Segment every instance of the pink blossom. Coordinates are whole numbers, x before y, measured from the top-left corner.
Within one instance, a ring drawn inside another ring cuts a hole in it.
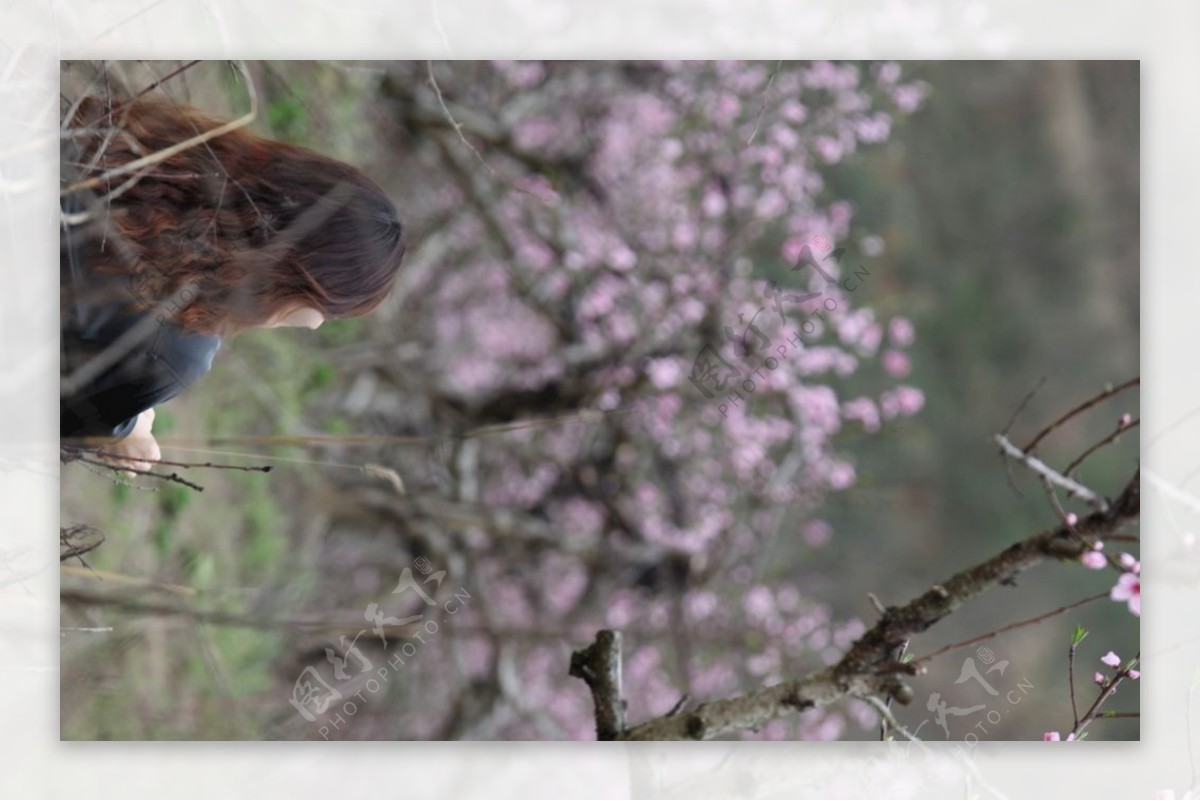
[[[1125,601],[1131,613],[1136,616],[1140,616],[1140,578],[1135,573],[1127,572],[1122,574],[1110,592],[1110,598],[1114,601]]]
[[[912,345],[915,340],[915,330],[911,321],[904,317],[894,317],[889,324],[889,334],[893,343],[900,347],[906,347]]]
[[[788,100],[781,106],[780,111],[781,116],[788,121],[797,125],[803,123],[807,118],[807,112],[803,105],[794,100]]]
[[[727,208],[727,203],[724,195],[719,189],[712,187],[705,191],[702,203],[702,207],[705,214],[710,217],[716,217],[724,214]]]
[[[1114,652],[1110,650],[1108,653],[1101,657],[1101,661],[1108,666],[1116,668],[1120,665],[1120,657]]]
[[[896,396],[898,401],[900,413],[906,416],[910,416],[915,414],[923,408],[925,400],[924,393],[919,389],[907,386],[901,386],[896,389]]]
[[[906,353],[895,350],[888,350],[883,354],[882,361],[884,369],[892,376],[898,378],[902,378],[908,375],[911,371],[911,361],[909,357]]]
[[[902,112],[908,114],[915,112],[923,103],[926,93],[924,86],[920,84],[904,84],[896,87],[892,94],[893,101]]]
[[[785,262],[792,264],[796,263],[800,257],[807,242],[805,238],[794,236],[785,240],[781,248],[781,255]]]
[[[800,141],[799,137],[792,127],[778,126],[771,130],[771,139],[783,149],[787,151],[794,150]]]
[[[686,381],[696,352],[670,354],[665,343],[700,340],[702,322],[719,314],[718,326],[751,317],[761,303],[761,270],[728,264],[725,253],[746,253],[779,235],[785,267],[796,264],[806,243],[818,258],[856,231],[854,206],[828,197],[822,161],[846,159],[867,141],[889,136],[897,118],[895,104],[872,106],[878,94],[904,96],[898,67],[888,67],[864,87],[859,68],[825,62],[811,67],[685,62],[664,65],[656,81],[626,81],[619,70],[596,82],[595,65],[501,63],[490,80],[481,67],[438,76],[449,96],[467,98],[480,117],[502,108],[493,121],[512,143],[550,161],[578,159],[591,193],[572,181],[553,183],[481,140],[475,144],[497,171],[476,171],[496,220],[486,221],[458,190],[435,191],[431,211],[449,211],[455,266],[431,283],[429,360],[445,388],[473,402],[507,390],[550,394],[567,371],[595,410],[632,409],[592,424],[516,430],[494,438],[479,452],[480,502],[497,512],[545,521],[563,546],[557,559],[532,549],[528,571],[514,571],[483,533],[469,535],[471,566],[480,597],[495,599],[498,624],[567,632],[582,643],[600,626],[630,630],[627,669],[630,707],[648,716],[664,714],[681,694],[677,666],[654,644],[674,622],[667,593],[593,586],[583,555],[600,546],[622,575],[669,551],[711,570],[714,557],[728,561],[730,584],[744,593],[684,592],[682,626],[704,629],[687,666],[695,697],[719,697],[744,690],[744,666],[715,644],[746,635],[761,644],[749,651],[769,684],[808,664],[835,662],[863,628],[806,597],[803,583],[758,583],[755,560],[776,512],[791,505],[802,547],[824,546],[834,535],[828,521],[810,519],[830,492],[855,482],[855,468],[839,454],[838,430],[853,419],[855,434],[878,431],[883,420],[913,414],[926,402],[919,389],[894,385],[911,371],[912,324],[900,317],[890,322],[858,304],[864,295],[844,295],[804,332],[804,343],[775,354],[805,320],[794,305],[786,323],[758,319],[770,343],[752,362],[711,341],[756,387],[723,416]],[[561,648],[528,641],[510,649],[523,690],[551,726],[521,718],[502,724],[496,736],[530,740],[554,731],[573,738],[594,734],[588,698],[563,671]],[[847,718],[817,713],[773,727],[771,737],[837,738]],[[471,677],[495,670],[497,654],[483,641],[470,654]],[[789,273],[788,293],[828,289],[819,273]],[[838,393],[859,380],[888,382],[868,396],[846,402]],[[433,680],[423,702],[435,710],[450,706]],[[868,236],[858,244],[864,256],[880,255],[883,241]],[[610,466],[593,458],[600,442],[615,443]],[[780,475],[789,449],[800,458],[798,471]],[[441,716],[414,709],[413,717],[436,728]],[[750,375],[766,355],[778,358],[778,367]],[[448,655],[421,661],[435,674]],[[476,627],[485,622],[468,607],[461,612]],[[489,233],[497,220],[505,235],[498,242]],[[918,101],[925,91],[915,83],[907,92]],[[730,212],[743,224],[726,228]]]
[[[891,419],[900,416],[911,416],[920,410],[924,404],[924,395],[922,391],[913,387],[901,386],[892,391],[883,393],[880,399],[880,408],[885,419]]]
[[[1107,561],[1103,554],[1096,550],[1089,550],[1082,555],[1080,559],[1083,565],[1088,568],[1095,570],[1102,569],[1107,566]]]
[[[805,542],[809,545],[815,547],[819,547],[825,545],[830,541],[833,531],[832,526],[827,522],[823,520],[813,520],[804,524],[802,531],[802,535]]]
[[[1122,429],[1131,425],[1132,419],[1131,415],[1128,412],[1120,416],[1119,425]]]
[[[827,136],[819,136],[814,139],[814,147],[819,156],[828,163],[837,163],[842,157],[844,153],[844,149],[837,139]]]
[[[1139,679],[1141,674],[1137,669],[1132,669],[1127,672],[1128,677],[1133,680]]]
[[[1096,672],[1094,675],[1093,680],[1095,684],[1103,686],[1107,680],[1105,676],[1101,672]]]
[[[761,620],[769,616],[775,608],[774,595],[768,587],[761,585],[757,585],[748,590],[743,599],[743,608],[749,618]]]
[[[676,359],[670,358],[662,358],[649,361],[646,366],[646,371],[655,387],[659,389],[669,389],[678,384],[683,375],[683,371]]]
[[[719,609],[720,603],[716,594],[709,590],[692,590],[686,597],[684,604],[685,611],[692,621],[701,621],[706,619]]]
[[[1123,552],[1119,558],[1120,564],[1127,570],[1135,574],[1140,573],[1140,562],[1129,553]]]
[[[738,114],[741,108],[741,104],[738,98],[734,94],[725,93],[719,97],[713,109],[713,118],[719,125],[726,126],[732,123]]]
[[[856,420],[862,423],[864,431],[874,432],[879,430],[881,425],[879,410],[873,400],[865,396],[854,399],[843,404],[842,409],[842,416],[848,420]]]
[[[828,478],[831,489],[838,490],[846,489],[854,484],[856,479],[856,471],[851,463],[843,461],[837,461],[832,464],[829,469]]]
[[[636,255],[631,249],[624,245],[620,245],[613,249],[609,256],[609,264],[614,269],[623,272],[628,271],[636,265],[637,261]]]
[[[881,343],[883,334],[881,326],[877,323],[872,323],[863,329],[857,343],[860,350],[866,355],[870,355],[877,351]]]
[[[1078,522],[1078,516],[1074,513],[1067,513],[1065,520],[1067,527],[1074,527]]]
[[[1043,738],[1044,741],[1060,741],[1061,739],[1060,733],[1056,731],[1052,731],[1044,733]]]

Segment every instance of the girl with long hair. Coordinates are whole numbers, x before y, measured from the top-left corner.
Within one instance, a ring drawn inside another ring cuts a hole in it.
[[[143,470],[162,455],[151,432],[155,406],[177,395],[207,372],[223,339],[251,328],[290,326],[317,328],[323,321],[365,315],[389,295],[405,252],[404,230],[393,203],[375,182],[351,166],[300,147],[261,137],[241,128],[210,135],[226,123],[167,100],[148,96],[122,100],[85,97],[72,105],[64,128],[61,171],[63,208],[60,268],[62,307],[61,438],[87,446],[100,442],[116,464]]]

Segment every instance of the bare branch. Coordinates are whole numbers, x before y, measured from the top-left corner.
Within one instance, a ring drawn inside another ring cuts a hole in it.
[[[175,473],[166,474],[119,465],[81,455],[77,455],[74,460],[86,464],[107,468],[115,473],[129,473],[159,478],[169,482],[177,483],[199,492],[205,491],[203,487],[182,477]]]
[[[615,740],[625,733],[625,703],[622,697],[622,677],[621,636],[619,632],[608,630],[600,630],[593,644],[572,654],[569,674],[585,681],[592,693],[594,704],[598,740]]]
[[[309,617],[283,618],[261,617],[222,611],[198,609],[188,606],[140,600],[124,595],[101,593],[80,589],[63,589],[59,595],[64,603],[106,607],[133,614],[160,616],[177,616],[203,623],[226,626],[266,630],[290,630],[312,632],[355,634],[365,628],[362,619],[343,621]],[[419,631],[420,623],[411,624],[383,626],[383,635],[409,638]]]
[[[204,143],[209,140],[247,125],[255,119],[258,113],[258,99],[244,65],[238,63],[239,68],[247,78],[246,83],[250,98],[250,110],[243,116],[179,143],[107,171],[100,175],[73,183],[60,190],[60,195],[66,195],[82,190],[103,186],[113,178],[140,170],[145,167],[157,165],[178,153]]]
[[[1108,597],[1110,592],[1106,591],[1063,606],[1031,618],[1009,624],[982,635],[946,646],[931,653],[913,660],[914,663],[923,663],[950,651],[976,644],[1012,630],[1039,623],[1065,612]]]
[[[76,525],[60,528],[60,563],[76,557],[83,563],[82,556],[97,548],[104,542],[105,536],[100,530],[88,525]]]
[[[1077,415],[1093,407],[1099,403],[1129,388],[1140,384],[1140,376],[1129,380],[1118,386],[1107,390],[1077,406],[1043,429],[1034,438],[1023,450],[1027,453],[1032,452],[1041,441],[1056,429]]]
[[[1114,432],[1104,439],[1094,444],[1072,462],[1064,471],[1068,476],[1090,456],[1101,448],[1115,441],[1121,434],[1130,429],[1140,425],[1140,418],[1127,423],[1121,421]]]
[[[996,434],[993,439],[1001,447],[1005,454],[1023,463],[1032,470],[1052,483],[1064,488],[1072,495],[1079,497],[1102,512],[1107,511],[1107,502],[1103,497],[1079,483],[1055,471],[1039,459],[1016,447],[1002,434]]]
[[[270,472],[274,467],[270,465],[254,466],[220,464],[209,462],[183,462],[148,458],[144,460],[152,464],[183,467],[223,469],[256,472]],[[63,445],[63,448],[82,454],[90,453],[101,456],[124,459],[129,457],[122,454],[100,449],[86,449]]]

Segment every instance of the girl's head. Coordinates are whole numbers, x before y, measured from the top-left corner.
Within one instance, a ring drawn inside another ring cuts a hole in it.
[[[226,335],[257,326],[298,325],[314,327],[323,320],[360,316],[376,308],[392,289],[405,249],[404,231],[393,203],[371,179],[353,167],[303,148],[257,136],[242,128],[183,148],[179,145],[223,124],[192,109],[162,99],[140,98],[122,104],[86,97],[75,114],[62,169],[73,184],[84,183],[93,241],[102,240],[96,270],[129,276],[135,309],[166,303],[180,325],[195,332]],[[130,172],[108,175],[113,170],[164,150],[171,154]]]

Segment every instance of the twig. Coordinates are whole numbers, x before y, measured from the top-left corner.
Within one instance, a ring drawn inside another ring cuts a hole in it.
[[[482,155],[466,137],[463,131],[463,127],[455,118],[446,104],[443,94],[434,74],[432,61],[426,61],[428,82],[433,90],[443,115],[461,141],[471,152],[475,157],[492,175],[496,175],[495,169],[484,159]]]
[[[690,700],[690,696],[688,693],[684,693],[672,708],[667,714],[669,716],[677,715],[682,711]]]
[[[923,663],[943,654],[987,640],[1012,630],[1039,623],[1070,610],[1109,597],[1109,592],[1105,591],[1031,618],[1009,624],[982,635],[949,645],[923,656],[912,660],[913,664]]]
[[[1020,414],[1044,384],[1047,380],[1047,376],[1042,376],[1035,387],[1029,391],[1018,405],[1008,423],[1001,433],[1007,436],[1012,427],[1016,422]],[[1023,494],[1017,486],[1014,480],[1011,461],[1004,459],[1007,483],[1017,497],[1023,497]]]
[[[1077,741],[1092,721],[1101,716],[1099,709],[1115,692],[1120,683],[1129,676],[1129,672],[1140,662],[1140,651],[1126,666],[1117,672],[1113,678],[1104,687],[1095,701],[1082,718],[1072,729],[1070,733]]]
[[[78,459],[81,463],[104,467],[119,473],[131,473],[138,475],[150,476],[181,484],[199,492],[204,492],[204,487],[187,480],[175,473],[168,474],[158,473],[148,470],[143,470],[130,467],[119,466],[103,461],[79,455]]]
[[[879,700],[876,696],[868,695],[861,698],[880,713],[882,721],[889,725],[893,729],[899,732],[908,740],[912,742],[924,742],[913,733],[909,732],[895,717],[889,705]]]
[[[137,171],[145,167],[158,164],[183,151],[202,144],[209,140],[247,125],[255,119],[258,113],[257,96],[247,74],[247,87],[250,98],[250,110],[243,116],[193,137],[143,157],[111,169],[97,176],[73,183],[60,190],[60,195],[64,196],[81,190],[95,188],[106,184],[111,178]],[[245,73],[245,66],[239,63],[238,67]]]
[[[752,131],[747,140],[746,144],[751,145],[756,137],[760,129],[762,120],[768,104],[766,96],[769,92],[783,63],[782,61],[778,61],[770,76],[768,81],[762,92],[763,100]]]
[[[98,582],[136,587],[142,590],[161,591],[185,597],[195,597],[199,591],[194,588],[184,585],[168,583],[89,567],[85,570],[71,565],[62,565],[60,569],[60,573],[79,577]]]
[[[1028,392],[1018,405],[1008,423],[1002,431],[1003,435],[1007,435],[1021,413],[1045,383],[1048,377],[1043,375],[1035,387]]]
[[[1140,383],[1140,377],[1135,377],[1114,388],[1109,389],[1090,399],[1069,411],[1045,428],[1022,450],[1028,454],[1049,434],[1075,416],[1105,400],[1127,389]]]
[[[68,527],[60,527],[60,563],[77,557],[83,565],[87,564],[81,557],[99,547],[106,540],[103,532],[91,526],[82,524]]]
[[[1095,452],[1106,445],[1116,440],[1122,433],[1140,425],[1140,418],[1125,424],[1119,424],[1116,430],[1109,436],[1093,445],[1089,448],[1069,465],[1063,472],[1069,475],[1087,458]]]
[[[201,60],[194,60],[185,63],[161,78],[159,78],[147,86],[127,100],[115,107],[108,116],[114,116],[141,97],[151,92],[164,83],[170,80],[199,63]]]
[[[218,625],[265,630],[294,630],[310,632],[325,632],[354,634],[366,628],[361,619],[357,622],[310,618],[266,618],[213,610],[205,610],[156,602],[135,600],[129,597],[99,593],[78,589],[63,589],[60,594],[62,602],[93,606],[105,606],[125,612],[144,615],[179,616],[200,622]],[[383,626],[384,635],[406,638],[419,631],[420,623],[397,626]]]
[[[1089,541],[1082,536],[1059,500],[1054,490],[1053,485],[1047,478],[1043,477],[1042,481],[1048,498],[1055,512],[1057,518],[1062,520],[1072,535],[1092,548],[1096,547],[1098,543]],[[1124,572],[1125,568],[1120,563],[1117,557],[1110,553],[1102,553],[1108,565],[1119,573]]]
[[[1077,649],[1079,643],[1073,640],[1069,647],[1068,673],[1069,691],[1073,715],[1073,728],[1078,726],[1079,722],[1079,715],[1077,706],[1074,677],[1075,658]]]
[[[996,434],[993,439],[1007,455],[1023,463],[1032,470],[1057,485],[1062,487],[1072,494],[1081,498],[1101,511],[1107,511],[1108,505],[1104,498],[1081,484],[1055,471],[1039,459],[1017,448],[1002,434]]]
[[[251,466],[220,464],[209,462],[202,463],[173,461],[160,459],[143,459],[153,464],[183,467],[224,469],[257,472],[269,472],[274,468],[270,465],[260,466]],[[85,449],[74,446],[62,446],[73,451],[94,453],[98,455],[124,459],[129,459],[126,455],[100,449]]]

